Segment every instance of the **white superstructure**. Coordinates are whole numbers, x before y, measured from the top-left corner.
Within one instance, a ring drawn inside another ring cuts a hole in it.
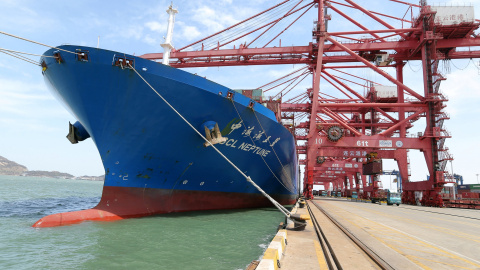
[[[169,65],[170,51],[174,48],[172,43],[172,39],[173,31],[175,20],[175,14],[178,13],[178,10],[174,9],[172,5],[172,3],[166,11],[169,15],[168,25],[167,30],[167,34],[165,40],[165,42],[160,46],[162,46],[164,50],[163,57],[163,62],[161,62],[165,65]]]

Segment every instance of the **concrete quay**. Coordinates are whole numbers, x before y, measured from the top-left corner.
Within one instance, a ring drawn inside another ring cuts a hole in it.
[[[340,224],[372,252],[387,262],[389,269],[480,269],[480,210],[449,208],[436,208],[406,205],[392,206],[352,201],[342,198],[318,197],[308,202],[313,217],[318,223],[343,269],[381,269],[363,252],[318,209],[316,204]],[[304,231],[293,231],[293,224],[289,224],[285,230],[286,244],[282,249],[277,263],[268,265],[260,263],[256,269],[330,269],[321,246],[324,241],[320,239],[310,219]],[[307,208],[297,208],[297,214],[309,214]]]

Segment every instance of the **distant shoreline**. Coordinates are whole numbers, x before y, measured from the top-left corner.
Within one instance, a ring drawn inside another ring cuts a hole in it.
[[[104,178],[102,177],[89,176],[83,177],[83,176],[68,178],[59,177],[39,175],[22,175],[4,174],[0,174],[0,177],[4,176],[23,177],[40,178],[57,179],[76,180],[80,180],[96,182],[100,182],[104,180]]]
[[[102,181],[105,179],[105,175],[97,176],[89,176],[85,175],[77,177],[68,173],[61,172],[57,171],[51,171],[33,170],[31,171],[25,166],[17,163],[1,156],[0,157],[0,175],[22,176],[33,177],[45,177],[63,179],[83,180],[98,181]]]

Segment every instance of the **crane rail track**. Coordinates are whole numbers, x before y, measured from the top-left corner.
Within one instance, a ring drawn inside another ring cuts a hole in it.
[[[320,211],[338,228],[363,252],[370,258],[373,264],[381,269],[395,269],[380,257],[360,240],[334,218],[330,215],[321,207],[313,201],[309,201]],[[314,214],[313,213],[309,202],[307,208],[310,215],[317,235],[327,263],[329,269],[335,269],[342,270],[343,268],[341,262],[337,257],[334,250],[329,242],[322,229]]]

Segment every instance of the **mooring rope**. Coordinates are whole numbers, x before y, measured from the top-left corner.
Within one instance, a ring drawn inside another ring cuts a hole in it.
[[[146,81],[130,63],[127,63],[130,67],[169,107],[184,121],[200,136],[219,154],[230,164],[250,183],[268,199],[271,201],[273,205],[277,207],[286,217],[291,218],[292,214],[284,207],[270,196],[262,189],[248,176],[244,173],[231,161],[209,141],[189,122],[160,94]],[[33,60],[17,54],[24,54],[45,57],[54,57],[52,56],[48,56],[28,53],[16,51],[5,49],[0,48],[0,52],[1,52],[27,62],[40,66],[40,65]],[[12,37],[29,42],[40,45],[66,52],[74,54],[77,54],[77,52],[73,52],[63,49],[45,44],[31,40],[11,34],[1,31],[0,30],[0,34],[6,35]]]
[[[11,56],[27,62],[38,66],[42,66],[35,61],[31,59],[24,57],[20,55],[16,55],[13,53],[8,52],[3,50],[0,50],[0,52]]]
[[[284,207],[270,196],[262,189],[248,176],[243,172],[231,161],[219,150],[199,132],[195,127],[176,110],[158,91],[156,91],[154,87],[148,83],[130,63],[127,63],[134,72],[154,91],[179,117],[189,126],[211,146],[212,146],[215,151],[219,154],[231,165],[250,183],[268,199],[286,216],[290,218],[292,214]]]
[[[36,54],[29,53],[18,51],[2,48],[0,48],[0,51],[7,51],[12,53],[23,54],[35,56],[37,56],[51,58],[56,58],[53,56],[51,56]]]
[[[286,172],[284,167],[279,158],[274,148],[271,144],[270,140],[267,133],[263,127],[256,113],[252,108],[254,114],[264,134],[267,139],[267,144],[269,145],[277,159],[282,169],[283,174],[289,179],[293,186],[293,183],[291,178],[290,175]],[[288,190],[291,191],[288,187],[286,187],[270,168],[267,163],[265,159],[262,157],[263,160],[266,165],[272,173],[274,176],[280,183],[283,186]],[[246,125],[238,111],[234,103],[233,99],[232,98],[232,103],[237,113],[237,114],[241,120],[245,129],[247,129]],[[255,147],[256,145],[252,137],[249,135],[250,138]]]
[[[287,190],[291,192],[293,191],[288,188],[282,182],[276,175],[270,167],[263,156],[261,154],[260,156],[269,170],[270,170],[273,175],[282,186]],[[248,129],[246,125],[245,122],[238,111],[232,98],[232,104],[236,111],[238,115],[245,130],[249,130]],[[252,139],[251,135],[248,135],[254,146],[257,147],[255,143],[253,137]],[[281,164],[283,169],[283,166],[280,162],[280,166]],[[265,131],[264,133],[266,134]],[[273,151],[275,151],[274,149]],[[272,148],[273,150],[273,147]]]
[[[293,184],[292,180],[289,174],[286,172],[284,167],[280,160],[280,159],[277,154],[273,146],[271,146],[269,138],[258,117],[255,111],[254,110],[254,114],[261,128],[264,132],[266,136],[268,141],[268,145],[270,145],[270,146],[282,168],[282,170],[286,177],[289,178],[290,182]],[[278,124],[282,124],[281,122]]]
[[[19,39],[29,42],[44,46],[59,50],[74,54],[78,54],[76,52],[72,52],[67,50],[62,49],[48,45],[38,42],[24,38],[11,34],[1,31],[0,30],[0,34],[2,34]]]

